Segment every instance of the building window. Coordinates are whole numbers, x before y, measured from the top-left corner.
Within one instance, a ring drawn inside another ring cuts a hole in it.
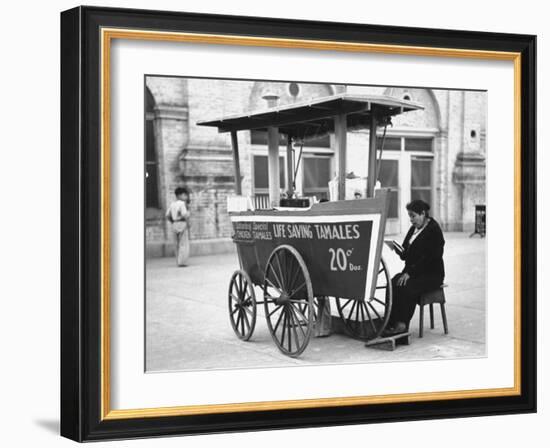
[[[160,208],[159,181],[158,158],[156,148],[154,128],[154,100],[150,91],[146,88],[146,106],[145,129],[145,181],[146,185],[145,190],[145,202],[146,208]]]
[[[268,157],[261,155],[254,155],[254,186],[255,192],[268,192],[269,188],[268,181]],[[286,172],[286,168],[285,164],[284,157],[279,157],[280,177],[280,187],[284,188],[286,183],[285,178]]]
[[[377,140],[378,148],[379,149],[394,151],[401,151],[401,138],[399,137],[385,137],[384,142],[383,149],[382,146],[382,137],[378,136]]]
[[[411,151],[432,152],[433,150],[432,144],[433,142],[433,138],[405,138],[405,151]]]
[[[309,197],[316,196],[318,199],[329,198],[329,191],[328,184],[330,180],[330,172],[331,160],[329,156],[321,156],[309,155],[304,157],[302,161],[303,165],[303,191],[304,195]]]
[[[399,160],[381,160],[379,176],[379,180],[382,188],[390,188],[390,204],[388,214],[388,218],[398,218],[398,213],[399,177]]]
[[[269,202],[268,164],[268,157],[264,155],[253,155],[253,186],[255,208],[262,209],[271,208]],[[280,188],[285,189],[286,181],[286,169],[284,157],[280,156],[279,158],[280,178],[279,180],[280,184]]]
[[[411,161],[411,200],[415,200],[419,199],[431,205],[432,205],[432,159],[420,158],[413,158]]]
[[[400,137],[386,137],[384,140],[384,145],[383,150],[396,151],[402,151],[402,139],[403,141],[405,151],[433,152],[433,138],[429,137],[408,137],[404,138]],[[382,139],[380,135],[377,140],[378,145],[378,149],[381,149],[382,143]]]

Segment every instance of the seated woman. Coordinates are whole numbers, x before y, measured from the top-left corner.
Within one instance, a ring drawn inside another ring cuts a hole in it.
[[[412,225],[407,234],[403,243],[404,252],[399,256],[406,262],[403,271],[392,278],[393,296],[393,302],[390,317],[384,335],[394,335],[408,331],[410,321],[414,314],[415,308],[421,294],[437,289],[442,285],[445,273],[443,260],[444,240],[442,231],[439,225],[429,214],[430,205],[421,200],[412,200],[406,207]]]

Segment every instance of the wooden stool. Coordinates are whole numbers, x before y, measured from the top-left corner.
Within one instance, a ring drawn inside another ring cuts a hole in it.
[[[440,305],[442,318],[444,329],[444,333],[448,335],[448,328],[445,307],[445,300],[444,289],[447,285],[443,284],[440,288],[421,295],[418,304],[420,308],[419,337],[419,339],[423,337],[424,309],[424,305],[429,305],[430,315],[430,328],[434,330],[434,320],[433,303],[439,303]]]

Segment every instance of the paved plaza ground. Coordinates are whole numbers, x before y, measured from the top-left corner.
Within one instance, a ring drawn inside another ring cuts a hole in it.
[[[425,309],[424,338],[418,338],[418,307],[411,323],[412,345],[398,347],[394,352],[366,348],[364,343],[339,334],[321,338],[312,338],[305,352],[298,358],[290,358],[279,352],[269,333],[263,312],[263,306],[258,306],[258,317],[255,331],[250,341],[244,342],[238,339],[233,332],[228,317],[227,290],[230,277],[239,265],[236,253],[191,258],[187,267],[177,267],[173,258],[148,259],[146,269],[146,370],[153,371],[222,369],[288,366],[296,365],[389,362],[412,360],[482,357],[486,355],[486,240],[460,233],[446,233],[445,253],[447,313],[450,334],[444,335],[439,306],[434,306],[435,330],[429,329],[429,312]],[[383,254],[392,275],[401,271],[402,261],[385,246]],[[256,288],[257,297],[261,298],[261,290]],[[336,308],[333,303],[333,314]]]

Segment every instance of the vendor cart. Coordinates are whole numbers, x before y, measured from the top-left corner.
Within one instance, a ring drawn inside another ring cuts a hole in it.
[[[196,123],[203,126],[212,126],[231,134],[237,196],[242,194],[237,131],[266,130],[268,138],[269,209],[229,212],[240,264],[230,279],[228,297],[230,323],[241,340],[249,340],[254,331],[257,318],[257,305],[263,304],[267,325],[275,343],[282,352],[290,356],[299,356],[308,345],[321,311],[320,305],[328,298],[334,298],[339,316],[347,333],[357,339],[370,340],[378,337],[386,326],[392,305],[391,279],[386,265],[381,256],[386,219],[389,206],[389,192],[384,189],[375,189],[383,142],[377,143],[378,127],[385,129],[394,115],[423,108],[419,104],[386,96],[348,94],[344,93],[300,103],[268,108],[256,112]],[[293,177],[295,172],[294,146],[333,133],[339,200],[303,206],[303,200],[295,198]],[[365,199],[345,200],[347,132],[369,129],[368,168]],[[287,198],[280,199],[279,170],[279,134],[287,137]],[[253,286],[261,287],[263,297],[259,301]]]

